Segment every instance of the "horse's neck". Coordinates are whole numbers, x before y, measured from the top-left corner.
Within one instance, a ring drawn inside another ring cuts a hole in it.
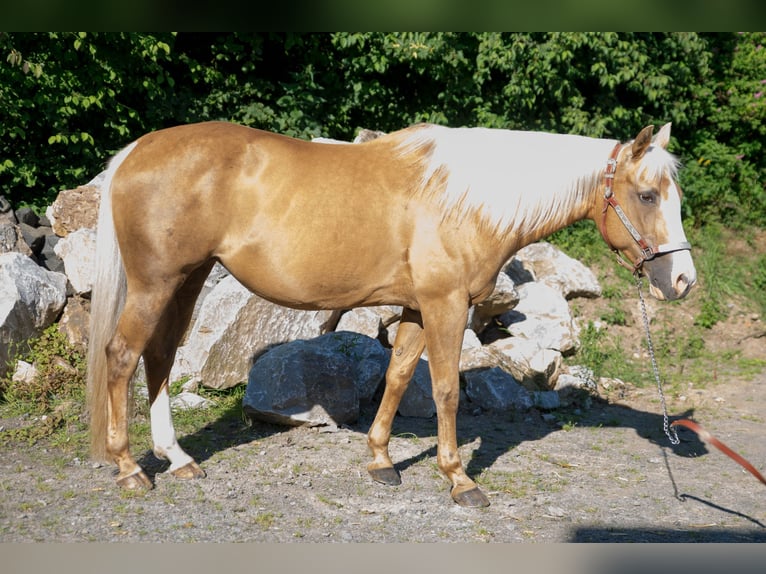
[[[601,185],[610,150],[614,147],[615,140],[601,140],[572,136],[552,136],[531,138],[526,149],[519,151],[519,160],[513,163],[513,167],[517,175],[513,180],[513,186],[502,208],[502,214],[509,233],[525,244],[532,243],[593,214],[601,192]]]
[[[542,238],[591,214],[596,204],[602,174],[615,141],[568,135],[476,128],[446,128],[438,126],[425,126],[407,132],[399,145],[402,154],[407,155],[416,150],[421,150],[423,191],[429,189],[428,183],[438,173],[448,174],[443,188],[437,197],[446,216],[460,219],[468,213],[477,213],[484,224],[502,237],[504,245],[527,244]]]

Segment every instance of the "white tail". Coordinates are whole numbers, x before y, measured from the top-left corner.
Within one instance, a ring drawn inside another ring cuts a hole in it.
[[[107,458],[106,451],[106,441],[108,426],[108,392],[106,362],[106,347],[113,335],[125,300],[126,288],[125,273],[118,243],[116,237],[112,214],[111,189],[114,174],[136,144],[132,143],[121,151],[110,161],[102,188],[99,212],[96,244],[97,248],[95,269],[91,300],[91,311],[87,374],[88,407],[91,431],[91,454],[95,460],[103,461]]]

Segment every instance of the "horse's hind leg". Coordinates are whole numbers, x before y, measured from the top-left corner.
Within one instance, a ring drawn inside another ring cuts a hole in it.
[[[405,309],[397,333],[389,366],[387,370],[384,395],[368,434],[368,444],[374,459],[369,463],[367,468],[373,480],[389,485],[397,485],[401,483],[401,479],[394,467],[388,451],[388,447],[394,418],[402,397],[414,372],[424,347],[423,329],[420,314],[409,309]]]
[[[168,388],[170,373],[178,345],[191,319],[196,300],[213,265],[212,261],[193,272],[179,289],[168,305],[143,354],[149,394],[151,430],[155,456],[170,461],[170,473],[179,478],[200,478],[205,476],[204,472],[191,457],[178,444],[172,418]]]
[[[151,482],[130,453],[128,429],[129,393],[130,380],[136,368],[139,358],[153,335],[168,302],[173,296],[177,285],[165,284],[162,289],[128,290],[125,305],[117,324],[115,332],[106,347],[107,375],[107,395],[108,423],[106,445],[106,450],[117,465],[119,473],[117,479],[119,485],[128,489],[151,488]]]

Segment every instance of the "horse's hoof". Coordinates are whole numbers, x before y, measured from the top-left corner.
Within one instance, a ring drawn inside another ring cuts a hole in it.
[[[489,499],[484,494],[477,486],[472,489],[460,492],[456,492],[453,488],[452,496],[453,500],[458,504],[463,507],[477,508],[486,507],[490,505]]]
[[[385,468],[369,469],[367,470],[374,481],[390,486],[397,486],[401,484],[401,478],[398,472],[392,467],[383,467]]]
[[[207,475],[205,472],[196,462],[192,461],[183,466],[171,471],[171,474],[175,477],[181,479],[196,479],[203,478]]]
[[[141,490],[150,490],[153,488],[153,484],[147,475],[142,470],[130,475],[117,479],[118,486],[126,490],[130,490],[134,491]]]

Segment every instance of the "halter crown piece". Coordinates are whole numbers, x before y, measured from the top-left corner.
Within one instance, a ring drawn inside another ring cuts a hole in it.
[[[604,183],[605,187],[604,198],[604,205],[602,211],[602,218],[598,226],[605,241],[611,250],[617,254],[618,262],[635,274],[639,274],[644,263],[662,254],[691,249],[691,244],[687,242],[668,243],[655,246],[648,243],[632,223],[622,209],[613,193],[612,188],[617,166],[617,160],[623,145],[617,142],[611,153],[604,174]],[[611,205],[616,214],[627,230],[639,246],[641,254],[632,264],[624,259],[620,252],[612,243],[609,238],[606,223],[607,212]]]

